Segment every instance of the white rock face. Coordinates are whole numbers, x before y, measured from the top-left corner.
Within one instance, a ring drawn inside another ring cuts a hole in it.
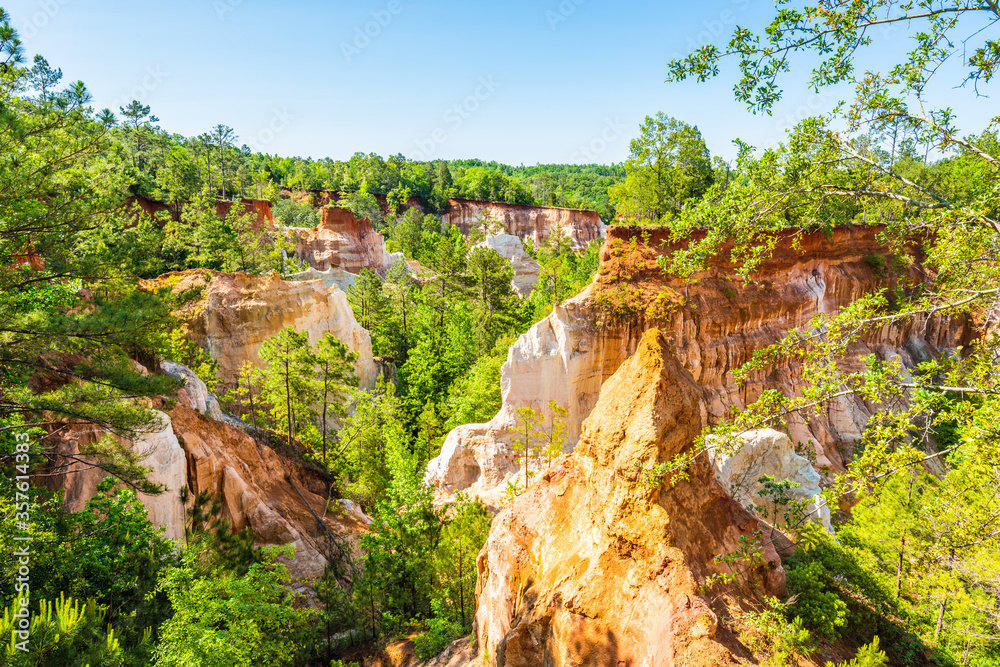
[[[501,371],[502,409],[489,423],[459,426],[448,434],[438,457],[429,462],[425,480],[446,496],[465,489],[479,496],[500,486],[518,471],[511,446],[517,421],[516,410],[528,405],[548,419],[550,399],[567,409],[565,451],[572,450],[579,438],[582,424],[595,405],[603,382],[631,352],[626,343],[612,336],[599,336],[589,287],[579,295],[556,307],[548,317],[536,324],[511,347]]]
[[[333,267],[327,270],[321,271],[309,266],[307,270],[287,276],[286,280],[298,281],[321,280],[328,287],[336,286],[345,292],[356,283],[357,275],[349,272],[339,267]]]
[[[359,505],[355,501],[348,499],[339,499],[338,503],[347,515],[366,525],[370,525],[373,521],[372,518],[365,514]]]
[[[154,525],[166,527],[165,537],[182,541],[184,536],[185,510],[179,499],[180,489],[187,487],[187,469],[186,456],[174,432],[169,416],[161,412],[156,412],[163,426],[161,430],[147,435],[131,445],[132,451],[144,457],[141,464],[153,468],[147,477],[149,481],[163,485],[166,489],[160,494],[155,496],[139,493],[138,497],[148,511],[150,520]]]
[[[778,518],[774,519],[776,508],[772,498],[761,495],[762,485],[759,480],[765,476],[771,476],[775,481],[788,480],[797,485],[788,492],[793,501],[807,501],[806,511],[811,519],[821,524],[832,533],[829,508],[821,497],[820,476],[808,459],[797,454],[787,435],[772,429],[749,431],[741,435],[742,442],[735,451],[730,452],[721,447],[719,439],[709,438],[709,454],[717,479],[736,501],[749,509],[753,506],[765,508],[760,517],[771,523],[783,524],[782,508],[777,508]]]
[[[208,391],[206,384],[188,367],[180,363],[164,360],[161,364],[161,368],[165,373],[183,380],[185,385],[177,392],[178,400],[187,407],[218,421],[225,419],[216,397]]]
[[[541,266],[527,254],[523,247],[521,239],[509,234],[503,233],[490,236],[475,247],[486,247],[494,250],[510,262],[513,270],[512,288],[519,296],[524,297],[528,296],[538,283]]]

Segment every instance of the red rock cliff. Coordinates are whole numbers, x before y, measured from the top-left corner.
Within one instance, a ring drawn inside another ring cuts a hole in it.
[[[555,227],[561,227],[566,235],[573,239],[574,249],[581,250],[593,240],[604,237],[605,226],[596,211],[539,206],[521,205],[466,199],[449,199],[449,210],[442,217],[442,223],[456,226],[465,234],[486,213],[502,223],[508,233],[524,239],[531,239],[536,246],[547,238]]]
[[[742,407],[755,400],[765,388],[793,392],[801,385],[798,366],[791,365],[755,375],[746,385],[737,385],[732,373],[748,361],[755,351],[778,341],[792,328],[803,326],[818,313],[834,313],[858,297],[890,285],[892,277],[876,270],[866,258],[887,253],[875,227],[839,228],[829,238],[818,231],[779,241],[772,258],[761,266],[751,282],[741,282],[725,260],[715,260],[708,271],[690,282],[663,274],[656,262],[657,255],[670,249],[660,244],[668,237],[665,229],[611,226],[602,252],[599,276],[582,293],[557,307],[550,316],[535,325],[512,346],[502,372],[503,409],[488,424],[460,426],[448,435],[440,456],[429,464],[428,479],[444,494],[471,488],[476,494],[498,489],[516,470],[510,444],[517,408],[529,405],[541,410],[551,400],[568,407],[568,444],[575,443],[604,383],[636,349],[644,331],[655,324],[672,342],[676,356],[698,384],[702,395],[699,417],[705,425],[716,423],[733,407]],[[968,343],[973,333],[967,321],[936,318],[882,327],[854,345],[844,366],[859,368],[862,356],[874,354],[884,359],[897,356],[908,366],[940,351]],[[831,402],[828,415],[809,421],[793,420],[789,425],[793,442],[816,447],[818,469],[841,470],[875,407],[855,397],[842,397]]]
[[[359,220],[347,209],[331,206],[323,207],[321,222],[317,227],[309,229],[294,229],[297,239],[296,255],[315,269],[323,271],[333,268],[339,268],[357,275],[364,267],[382,275],[401,257],[387,252],[383,236],[375,231],[367,217]]]

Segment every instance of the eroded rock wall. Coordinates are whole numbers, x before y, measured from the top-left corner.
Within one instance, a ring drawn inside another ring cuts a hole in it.
[[[736,643],[697,591],[698,579],[714,572],[713,558],[759,527],[758,521],[735,503],[716,481],[708,464],[700,457],[691,470],[691,478],[672,487],[645,484],[639,468],[668,460],[691,445],[700,430],[701,390],[691,374],[674,355],[671,340],[653,328],[645,333],[637,350],[605,384],[573,454],[560,460],[541,480],[496,517],[478,563],[477,635],[486,664],[498,667],[526,667],[540,665],[589,665],[706,666],[734,664],[730,647]],[[782,594],[785,575],[774,549],[765,547],[766,564],[751,575],[766,592]]]
[[[572,239],[574,249],[581,250],[594,240],[605,236],[605,226],[596,211],[541,206],[521,205],[477,200],[450,198],[448,210],[442,217],[442,224],[457,226],[465,235],[486,214],[501,223],[507,232],[524,240],[529,239],[537,246],[550,236],[556,227],[561,227],[564,235]]]
[[[644,330],[655,323],[671,341],[678,359],[701,388],[700,424],[714,424],[733,407],[743,407],[769,388],[794,391],[801,385],[797,366],[789,366],[752,377],[746,385],[737,385],[732,373],[751,359],[753,352],[777,341],[793,328],[803,326],[818,313],[834,313],[858,297],[889,286],[899,277],[884,274],[867,258],[887,253],[876,228],[837,228],[829,238],[818,231],[781,239],[772,256],[747,283],[736,279],[733,267],[721,258],[709,270],[691,282],[665,276],[656,263],[657,254],[670,250],[665,229],[611,227],[602,250],[599,276],[582,293],[557,307],[550,316],[535,325],[510,348],[501,378],[503,408],[488,424],[462,426],[448,434],[441,455],[429,464],[427,478],[445,496],[466,488],[490,501],[500,485],[516,471],[510,444],[517,408],[530,405],[544,414],[549,399],[569,408],[567,450],[575,444],[605,380],[634,352]],[[899,357],[907,366],[968,342],[973,332],[965,320],[939,318],[883,327],[854,345],[844,367],[860,368],[862,356]],[[794,444],[815,447],[817,469],[840,470],[875,407],[849,396],[833,401],[827,417],[806,424],[794,420],[788,425]]]
[[[203,491],[222,502],[222,516],[236,532],[248,526],[256,534],[258,544],[294,545],[296,554],[288,564],[290,574],[297,579],[321,577],[329,554],[340,554],[327,535],[332,534],[345,550],[357,553],[358,539],[371,520],[355,504],[341,499],[342,512],[328,510],[329,485],[317,472],[294,464],[233,426],[218,420],[201,383],[194,382],[178,391],[169,413],[158,412],[161,428],[134,441],[121,440],[124,445],[142,457],[142,464],[151,468],[147,478],[165,489],[159,495],[138,494],[151,522],[165,529],[165,537],[184,542],[187,509],[180,501],[181,489],[187,488],[191,499]],[[65,426],[53,434],[55,452],[76,457],[60,474],[46,478],[46,485],[53,491],[64,490],[67,509],[79,512],[96,493],[97,486],[107,475],[80,453],[106,434],[94,426]],[[191,371],[174,363],[170,371],[182,377]]]
[[[247,361],[260,365],[259,352],[262,343],[285,327],[308,332],[310,342],[315,343],[327,332],[333,334],[359,355],[355,368],[361,388],[373,388],[377,378],[369,333],[357,323],[344,292],[334,284],[326,284],[323,280],[283,281],[277,275],[255,276],[198,270],[165,275],[145,283],[146,288],[169,287],[176,293],[200,291],[199,297],[191,300],[176,314],[185,325],[188,335],[206,349],[219,364],[220,378],[225,385],[234,385],[241,366]]]
[[[388,253],[383,235],[375,231],[367,217],[358,221],[350,210],[334,206],[327,206],[322,209],[320,225],[311,229],[291,228],[297,239],[296,256],[318,271],[327,271],[333,268],[340,269],[356,275],[363,269],[369,269],[383,276],[394,263],[403,259],[400,253]]]

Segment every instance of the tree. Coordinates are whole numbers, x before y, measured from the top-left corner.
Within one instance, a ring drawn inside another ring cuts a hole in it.
[[[444,602],[451,621],[457,621],[463,630],[470,629],[475,606],[475,597],[477,572],[476,559],[488,536],[491,520],[490,514],[479,498],[471,499],[465,493],[459,492],[447,518],[442,525],[440,541],[433,555],[438,586],[437,597]]]
[[[433,506],[433,495],[430,487],[423,483],[423,470],[420,461],[401,432],[397,431],[394,437],[386,442],[386,456],[390,473],[390,483],[384,495],[376,501],[372,524],[361,539],[366,573],[374,582],[374,592],[386,630],[395,631],[402,627],[402,622],[421,614],[429,614],[433,563],[433,551],[439,535],[440,523]],[[363,587],[358,594],[365,595]]]
[[[160,120],[151,114],[150,105],[145,105],[134,99],[127,107],[118,107],[123,118],[123,125],[126,131],[132,154],[132,165],[141,172],[143,171],[146,147],[150,136],[157,129],[154,124]]]
[[[50,424],[63,419],[99,425],[118,434],[136,436],[159,428],[159,418],[137,398],[166,394],[177,384],[172,378],[138,373],[132,358],[154,354],[169,326],[169,310],[158,295],[136,289],[131,262],[108,264],[105,259],[125,254],[114,238],[110,247],[100,239],[104,229],[121,227],[127,186],[110,153],[114,118],[109,114],[95,114],[89,106],[90,95],[80,81],[58,91],[50,88],[56,76],[38,61],[33,85],[29,82],[20,42],[5,12],[0,11],[0,108],[4,109],[0,136],[7,159],[0,161],[0,422],[6,428],[17,428],[19,424]],[[107,456],[111,472],[140,485],[144,473],[134,460],[128,462],[120,442],[108,439],[94,449],[88,468]],[[65,461],[64,456],[36,438],[32,450],[36,463]],[[33,100],[18,95],[30,85],[43,86],[43,99]],[[4,461],[13,460],[13,443],[5,443],[0,455]],[[30,379],[46,381],[29,388]]]
[[[156,667],[179,667],[189,665],[208,667],[250,667],[254,665],[292,665],[299,645],[298,636],[306,627],[315,612],[308,607],[295,605],[297,594],[288,587],[289,579],[286,567],[278,561],[278,557],[292,558],[295,551],[292,547],[267,547],[265,551],[267,561],[253,564],[243,577],[230,572],[214,570],[205,571],[199,562],[200,552],[192,548],[185,552],[182,566],[169,568],[158,588],[168,595],[175,614],[164,623],[155,653]]]
[[[676,215],[687,201],[699,199],[712,184],[713,173],[710,155],[698,128],[660,113],[653,117],[647,116],[640,129],[641,135],[630,143],[630,155],[625,164],[626,179],[609,190],[609,196],[621,218],[639,221],[658,221],[667,214]]]
[[[546,459],[546,467],[550,466],[553,459],[562,454],[565,441],[567,428],[565,420],[568,411],[553,399],[548,402],[549,416],[549,425],[544,431],[543,452]]]
[[[518,455],[524,470],[524,481],[523,490],[527,490],[529,478],[534,474],[529,471],[531,461],[537,456],[536,450],[541,439],[544,435],[538,428],[542,422],[541,416],[530,405],[516,409],[517,421],[514,430],[516,439],[511,446]]]
[[[288,446],[292,448],[294,439],[302,426],[306,425],[313,412],[312,406],[316,396],[316,389],[313,379],[315,363],[306,332],[297,332],[291,327],[286,327],[263,343],[260,350],[260,358],[269,366],[262,382],[262,399],[271,406],[271,414],[276,423],[284,427]]]
[[[230,127],[223,124],[218,124],[212,130],[212,138],[218,143],[219,153],[219,160],[221,175],[222,199],[227,200],[226,183],[226,151],[228,147],[236,141],[237,137],[234,130]]]
[[[484,351],[491,350],[498,335],[513,324],[517,298],[511,286],[513,272],[509,261],[489,247],[477,246],[470,251],[468,257],[468,273],[478,298],[481,317],[479,329],[477,357]]]
[[[318,370],[317,381],[320,385],[318,393],[321,410],[321,430],[323,462],[325,466],[327,458],[328,418],[342,419],[347,413],[346,399],[352,387],[356,387],[358,383],[353,364],[358,359],[358,354],[349,350],[348,346],[332,334],[326,332],[317,344],[313,357]]]

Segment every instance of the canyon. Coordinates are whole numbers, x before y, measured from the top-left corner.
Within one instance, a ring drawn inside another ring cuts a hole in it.
[[[466,199],[453,198],[448,200],[449,208],[442,216],[442,224],[457,227],[466,235],[485,218],[495,221],[509,234],[532,242],[537,247],[550,237],[557,228],[570,239],[575,250],[582,250],[591,242],[604,237],[606,227],[596,211],[588,210],[514,204]]]
[[[828,237],[817,231],[780,240],[773,254],[747,282],[738,280],[726,259],[715,259],[709,269],[689,282],[665,275],[656,262],[657,254],[670,251],[666,229],[611,227],[601,253],[601,268],[593,283],[534,326],[511,346],[501,375],[502,409],[489,423],[459,426],[447,435],[440,455],[429,463],[426,478],[444,499],[461,490],[469,491],[495,506],[503,484],[517,472],[512,447],[517,408],[529,406],[546,416],[550,399],[567,408],[566,452],[578,442],[584,421],[596,405],[602,384],[635,352],[645,330],[656,324],[673,343],[675,354],[700,387],[699,422],[706,426],[716,424],[731,408],[745,406],[770,387],[793,393],[802,383],[795,365],[755,375],[745,385],[736,384],[732,373],[750,359],[754,352],[779,340],[791,329],[805,325],[816,313],[833,313],[860,296],[895,283],[871,258],[887,252],[874,227],[838,228]],[[854,345],[844,367],[861,367],[863,356],[874,354],[882,359],[899,358],[906,367],[969,342],[972,332],[968,321],[936,318],[880,328]],[[806,422],[792,418],[787,427],[795,448],[810,452],[819,472],[841,472],[874,407],[852,396],[833,400],[826,415]]]

